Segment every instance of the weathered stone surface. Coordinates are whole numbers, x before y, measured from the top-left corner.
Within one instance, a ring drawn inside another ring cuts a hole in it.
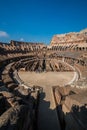
[[[74,32],[62,34],[56,35],[52,38],[51,45],[63,44],[62,43],[64,44],[65,42],[66,44],[69,43],[67,44],[74,43],[81,43],[83,41],[85,43],[86,43],[87,37],[87,29],[84,30],[80,32]],[[85,46],[87,45],[85,44],[84,44]]]
[[[37,110],[38,100],[37,102],[40,87],[33,87],[33,90],[29,85],[29,90],[28,87],[20,79],[14,72],[16,69],[16,73],[20,68],[20,70],[29,71],[34,71],[40,73],[50,71],[71,71],[76,72],[74,83],[73,81],[71,85],[66,85],[62,87],[55,87],[53,91],[54,93],[54,98],[49,96],[51,95],[50,94],[45,96],[53,100],[55,98],[56,105],[55,112],[56,115],[56,108],[59,115],[58,115],[60,120],[61,128],[64,125],[63,129],[68,130],[82,130],[87,129],[87,116],[86,118],[87,112],[87,89],[86,91],[87,85],[87,33],[87,29],[86,29],[79,32],[73,32],[59,35],[55,35],[52,39],[51,44],[47,46],[41,43],[35,43],[35,44],[28,42],[30,43],[15,41],[11,41],[10,44],[5,44],[0,42],[0,130],[28,130],[26,129],[32,130],[34,129],[34,125],[36,121]],[[45,109],[42,106],[43,110]],[[46,86],[45,87],[47,90]],[[50,121],[49,117],[48,118]]]
[[[72,88],[69,86],[65,88],[61,87],[54,87],[54,94],[57,105],[57,109],[60,121],[60,122],[64,124],[65,121],[65,130],[74,130],[72,129],[76,130],[78,129],[83,130],[87,128],[87,122],[86,118],[87,110],[87,89],[86,89],[82,91],[81,89],[73,88]]]
[[[16,129],[21,130],[22,129],[24,124],[24,120],[27,115],[28,109],[26,106],[15,106],[15,108],[11,108],[6,111],[0,118],[0,129],[3,130],[7,129],[6,130],[8,129],[9,130],[11,129],[12,130]]]

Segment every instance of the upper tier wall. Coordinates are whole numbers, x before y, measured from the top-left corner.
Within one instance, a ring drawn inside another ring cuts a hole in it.
[[[66,43],[66,44],[69,43],[67,44],[74,43],[74,44],[81,43],[87,43],[87,29],[84,30],[79,32],[74,32],[63,34],[53,36],[53,37],[51,41],[51,45],[63,44]]]

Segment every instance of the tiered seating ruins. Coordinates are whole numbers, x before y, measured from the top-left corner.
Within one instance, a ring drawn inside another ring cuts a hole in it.
[[[56,35],[52,38],[51,44],[47,46],[42,43],[33,43],[14,41],[12,40],[9,44],[0,42],[0,130],[44,130],[42,129],[49,130],[87,130],[87,116],[86,118],[87,110],[87,29],[84,30],[77,33],[71,33]],[[28,72],[32,73],[33,72],[38,73],[61,72],[70,72],[74,74],[73,80],[62,86],[59,82],[56,86],[50,86],[48,88],[41,86],[37,86],[35,83],[33,86],[29,86],[27,83],[22,80],[18,74],[18,72]],[[55,111],[50,108],[49,112],[45,111],[47,101],[43,100],[44,94],[46,95],[46,100],[48,101],[49,97],[52,98],[52,102],[50,102],[50,105],[55,106]],[[45,112],[44,116],[49,118],[44,122],[41,111]],[[57,119],[54,117],[57,112]],[[46,122],[51,122],[49,126]],[[56,123],[52,121],[56,119]],[[51,114],[55,114],[52,117]],[[48,116],[47,114],[50,113]]]

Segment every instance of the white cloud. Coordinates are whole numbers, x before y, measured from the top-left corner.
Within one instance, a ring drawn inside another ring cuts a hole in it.
[[[4,31],[0,31],[0,37],[9,37],[8,33]]]
[[[20,38],[20,41],[24,41],[24,38]]]

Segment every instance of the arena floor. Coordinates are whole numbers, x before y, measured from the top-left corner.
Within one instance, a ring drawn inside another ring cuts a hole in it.
[[[32,85],[37,85],[41,87],[43,87],[43,93],[41,93],[39,99],[40,97],[39,101],[38,114],[38,130],[53,130],[55,127],[55,130],[56,130],[60,129],[59,120],[57,117],[56,107],[53,94],[52,90],[52,86],[58,85],[62,85],[66,84],[72,80],[74,76],[74,72],[44,72],[40,73],[32,72],[25,72],[21,71],[18,73],[20,78],[26,83],[29,85],[34,86]]]
[[[50,86],[51,87],[57,85],[64,85],[71,81],[72,80],[74,76],[74,72],[44,72],[40,73],[32,72],[27,72],[21,71],[18,73],[20,78],[26,83],[29,83],[27,84],[33,86],[34,85],[38,85],[42,87],[47,86],[47,87]]]

